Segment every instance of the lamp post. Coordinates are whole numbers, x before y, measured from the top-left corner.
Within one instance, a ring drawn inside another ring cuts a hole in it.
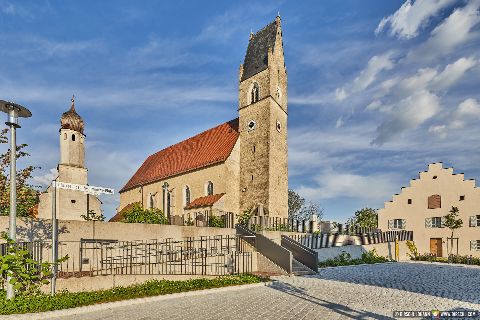
[[[26,118],[32,115],[28,109],[18,104],[11,102],[0,100],[0,111],[4,112],[8,114],[6,125],[10,127],[10,203],[9,226],[9,237],[16,242],[16,209],[17,205],[16,196],[16,129],[21,127],[18,123],[18,118],[21,117]],[[7,274],[7,299],[12,299],[14,296],[13,286],[10,282],[10,276]]]

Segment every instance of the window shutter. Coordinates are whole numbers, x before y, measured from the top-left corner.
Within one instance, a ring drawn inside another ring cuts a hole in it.
[[[441,217],[441,228],[444,228],[445,226],[444,227],[445,217]]]
[[[470,216],[470,227],[476,227],[477,225],[477,216]]]
[[[475,240],[471,240],[470,243],[470,249],[474,251],[478,250],[477,245],[477,241]]]
[[[388,220],[388,229],[393,229],[394,227],[394,220]]]
[[[402,219],[402,224],[401,228],[404,229],[406,229],[406,219]]]
[[[425,221],[425,228],[432,228],[432,218],[426,218]]]

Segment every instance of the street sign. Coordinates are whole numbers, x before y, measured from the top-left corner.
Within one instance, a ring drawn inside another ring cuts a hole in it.
[[[113,195],[114,193],[114,189],[109,188],[92,186],[61,182],[57,182],[53,181],[52,183],[52,187],[60,189],[72,190],[76,191],[80,191],[86,194],[96,195],[103,194],[108,194]]]

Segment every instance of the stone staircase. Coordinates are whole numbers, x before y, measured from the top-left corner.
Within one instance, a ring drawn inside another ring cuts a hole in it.
[[[298,261],[294,259],[292,259],[292,272],[295,276],[310,275],[316,274],[316,272],[315,272]]]

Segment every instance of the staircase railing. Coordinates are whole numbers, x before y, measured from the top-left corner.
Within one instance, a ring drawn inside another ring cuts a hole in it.
[[[281,239],[281,246],[287,249],[293,254],[293,258],[312,270],[318,273],[318,254],[317,252],[286,236],[282,234]]]
[[[255,247],[257,251],[269,259],[280,267],[288,273],[291,274],[293,269],[292,266],[292,253],[287,249],[278,244],[266,237],[260,234],[258,234],[237,223],[236,228],[237,235],[240,235],[246,242]]]

